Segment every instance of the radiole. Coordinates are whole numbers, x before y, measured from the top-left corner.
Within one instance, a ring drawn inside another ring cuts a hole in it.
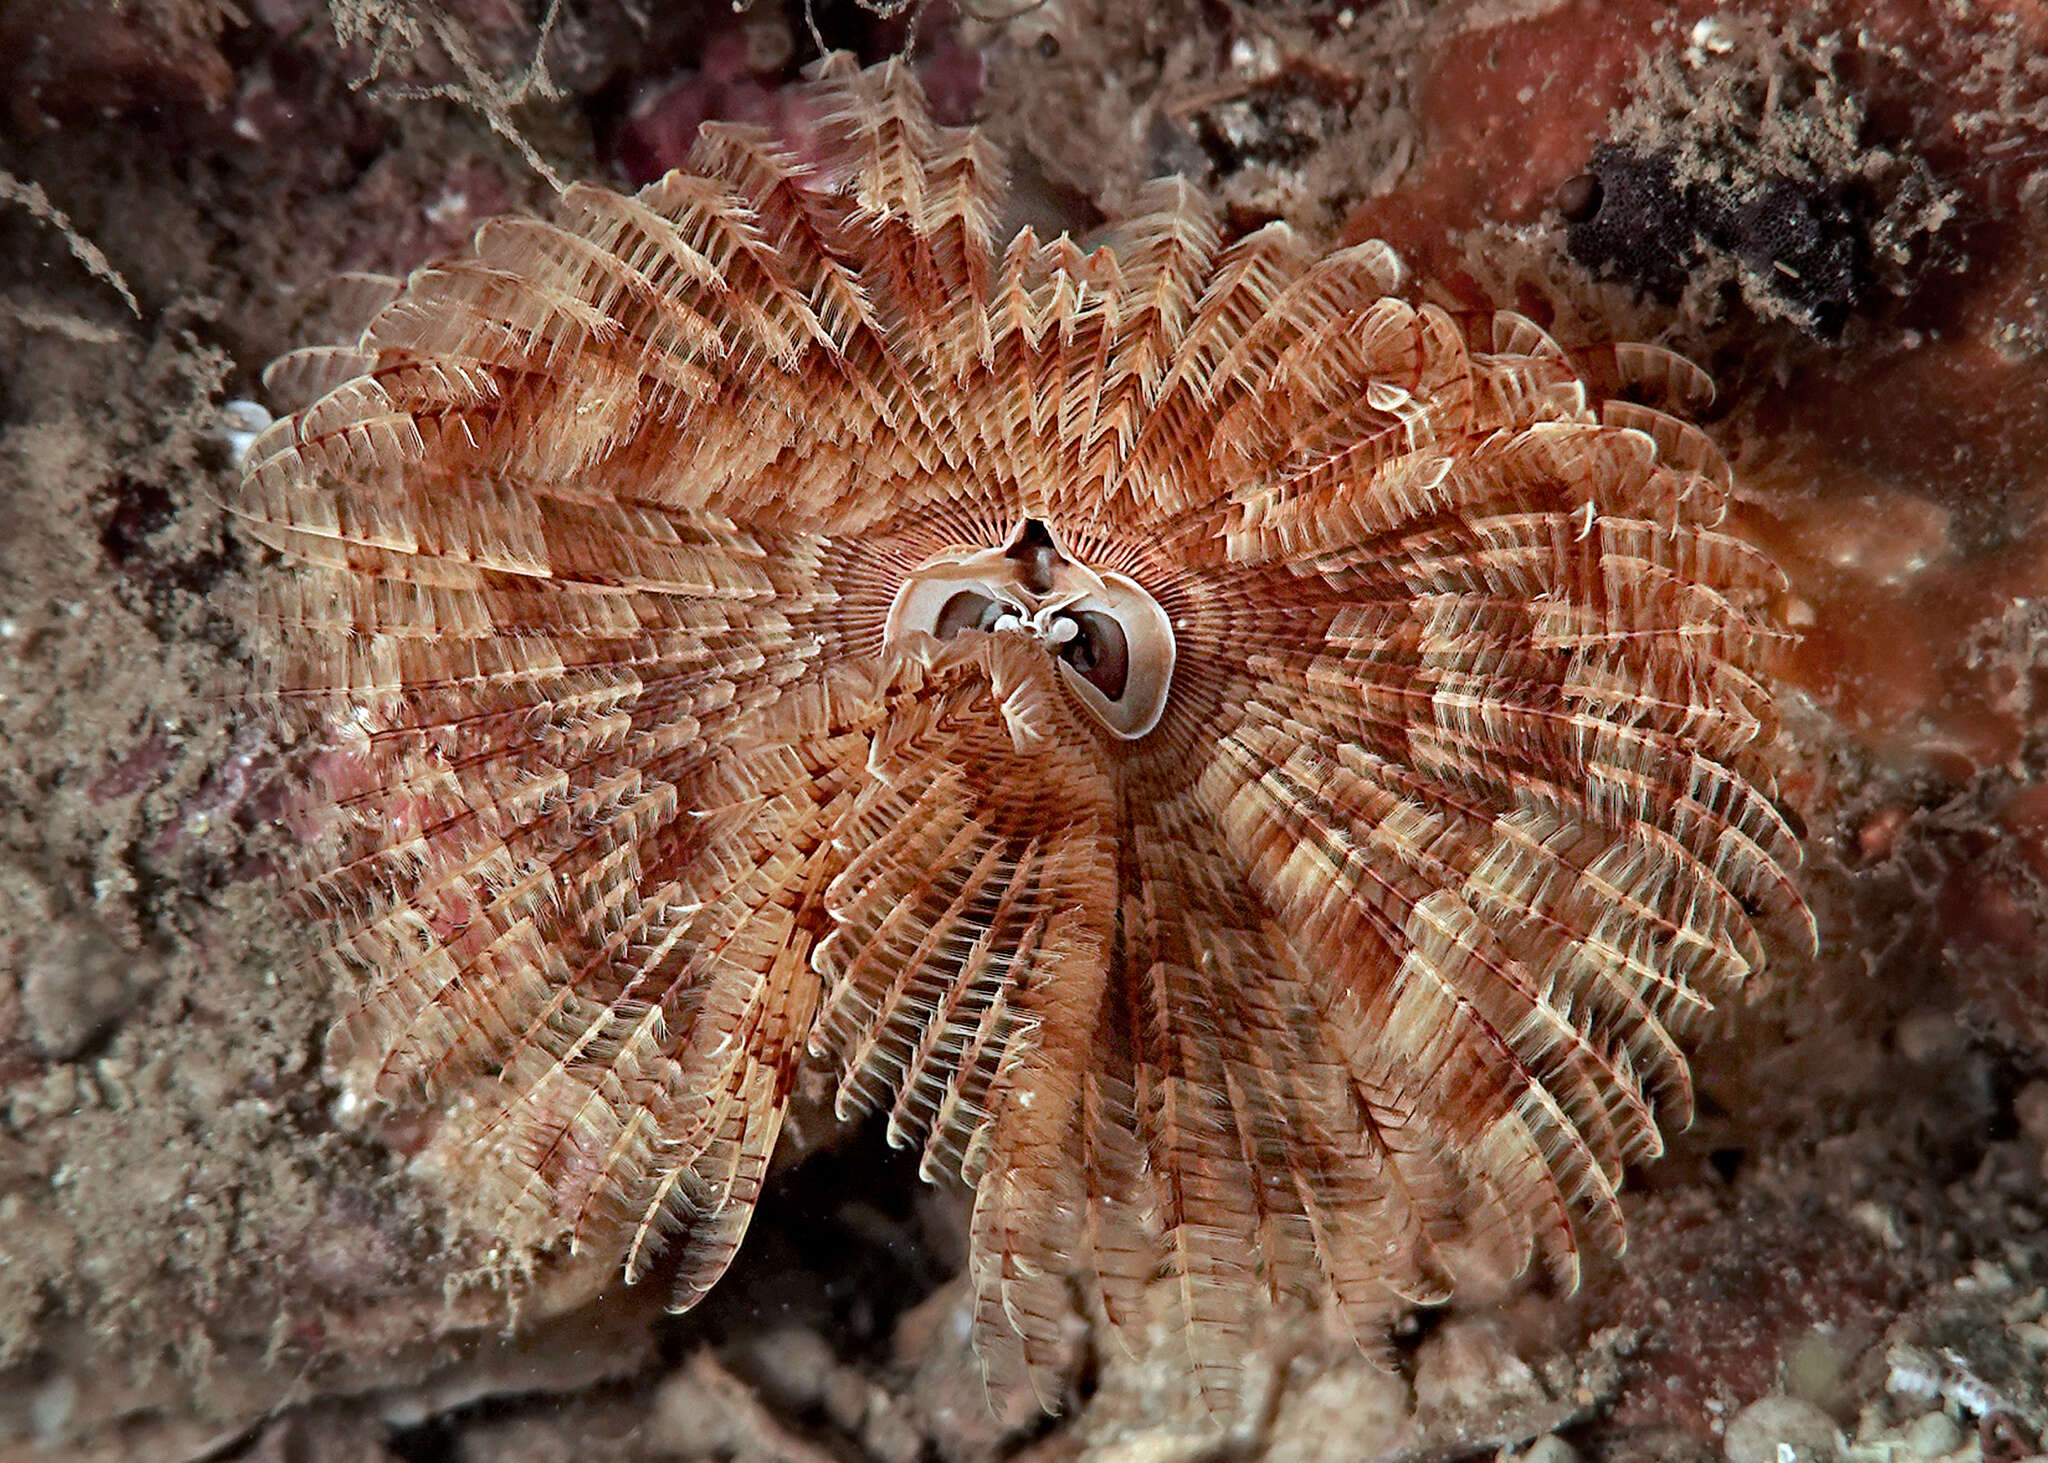
[[[1126,1331],[1165,1306],[1208,1393],[1227,1403],[1251,1308],[1279,1297],[1334,1305],[1368,1338],[1403,1304],[1447,1295],[1465,1263],[1576,1276],[1582,1245],[1619,1243],[1621,1171],[1689,1113],[1684,1026],[1762,967],[1761,927],[1808,940],[1795,836],[1770,795],[1775,567],[1720,526],[1730,484],[1711,442],[1676,417],[1705,396],[1701,373],[1655,349],[1555,340],[1520,315],[1455,313],[1411,290],[1383,244],[1320,253],[1278,224],[1229,242],[1198,192],[1167,181],[1099,248],[996,235],[1001,166],[976,133],[934,126],[905,70],[831,60],[812,83],[823,128],[807,161],[744,129],[706,128],[691,165],[631,197],[577,185],[549,217],[486,224],[470,252],[415,273],[354,348],[287,369],[327,393],[259,438],[234,505],[251,534],[285,554],[264,602],[279,703],[327,741],[302,889],[330,917],[352,997],[329,1054],[344,1093],[426,1115],[416,1169],[460,1218],[528,1254],[591,1249],[636,1275],[669,1246],[685,1306],[715,1282],[742,1240],[800,1071],[833,1073],[845,1109],[886,1112],[889,1136],[970,1185],[978,1344],[993,1370],[1052,1401],[1073,1275]]]

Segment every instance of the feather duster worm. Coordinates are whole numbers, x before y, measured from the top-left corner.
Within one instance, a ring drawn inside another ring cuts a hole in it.
[[[418,1165],[459,1212],[519,1247],[598,1249],[637,1277],[664,1247],[678,1249],[676,1305],[697,1301],[740,1245],[801,1069],[822,1063],[847,1110],[885,1110],[890,1137],[970,1185],[977,1342],[993,1373],[1052,1391],[1071,1276],[1086,1276],[1120,1329],[1164,1301],[1211,1396],[1227,1399],[1251,1308],[1273,1297],[1333,1304],[1367,1335],[1399,1304],[1443,1299],[1462,1256],[1574,1278],[1583,1244],[1619,1244],[1618,1176],[1689,1109],[1678,1029],[1761,967],[1763,926],[1808,932],[1794,833],[1769,796],[1771,563],[1717,526],[1730,493],[1723,461],[1697,431],[1618,392],[1698,405],[1701,373],[1646,346],[1567,350],[1525,319],[1410,304],[1382,244],[1318,253],[1278,225],[1227,244],[1205,199],[1169,182],[1101,248],[996,233],[1001,169],[977,133],[934,126],[906,72],[828,61],[814,81],[821,162],[802,162],[750,129],[706,127],[690,166],[633,196],[573,186],[549,219],[495,219],[465,256],[414,273],[351,348],[287,357],[279,372],[325,393],[259,440],[234,505],[250,532],[296,565],[267,591],[279,697],[335,739],[322,779],[335,830],[305,874],[355,986],[331,1059],[350,1098],[430,1106],[439,1116]]]

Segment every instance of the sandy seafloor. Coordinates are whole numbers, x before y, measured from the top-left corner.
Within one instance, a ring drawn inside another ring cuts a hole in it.
[[[1282,217],[1323,240],[1388,237],[1423,276],[1535,312],[1570,299],[1708,364],[1723,392],[1707,426],[1736,464],[1747,531],[1786,563],[1802,642],[1783,662],[1788,800],[1804,820],[1821,940],[1699,1046],[1700,1120],[1630,1181],[1631,1248],[1567,1297],[1507,1282],[1401,1327],[1387,1371],[1311,1319],[1280,1317],[1246,1359],[1257,1407],[1217,1432],[1168,1348],[1130,1359],[1079,1334],[1066,1413],[989,1409],[965,1341],[960,1200],[923,1187],[874,1132],[808,1125],[783,1161],[738,1266],[697,1314],[665,1317],[658,1293],[506,1269],[481,1237],[447,1234],[394,1155],[337,1123],[319,1052],[339,997],[271,885],[292,756],[243,702],[251,674],[234,600],[263,562],[225,523],[223,403],[257,397],[265,361],[330,329],[338,270],[405,271],[548,191],[507,134],[567,175],[638,182],[677,162],[703,116],[767,120],[813,45],[798,8],[572,0],[542,53],[551,85],[531,85],[538,6],[486,0],[443,11],[385,0],[0,4],[0,1015],[0,1458],[391,1460],[1447,1459],[1534,1447],[1562,1459],[2029,1457],[2047,1421],[2048,954],[2048,9],[2036,0],[1907,0],[1723,9],[1697,1],[1050,0],[1006,21],[1001,2],[892,23],[846,3],[819,14],[826,39],[874,59],[907,46],[944,116],[981,119],[1011,154],[1020,216],[1086,231],[1157,172],[1186,171],[1225,197],[1236,229]]]

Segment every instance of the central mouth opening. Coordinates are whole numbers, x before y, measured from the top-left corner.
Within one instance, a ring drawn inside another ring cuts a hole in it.
[[[1073,557],[1048,522],[1026,518],[999,548],[960,546],[933,556],[906,578],[894,597],[885,630],[885,644],[914,632],[945,640],[966,632],[1026,635],[1056,661],[1062,680],[1094,718],[1119,739],[1134,740],[1153,730],[1165,712],[1176,651],[1171,625],[1157,601],[1127,575],[1096,570]]]

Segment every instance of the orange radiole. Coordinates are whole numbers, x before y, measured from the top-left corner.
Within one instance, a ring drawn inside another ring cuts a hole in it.
[[[1206,199],[1170,181],[1098,248],[997,233],[1002,169],[977,133],[933,125],[906,70],[827,61],[812,82],[818,162],[746,129],[706,127],[689,167],[633,195],[573,186],[549,217],[493,220],[467,254],[414,273],[351,347],[288,358],[279,369],[318,397],[257,440],[233,507],[288,562],[265,591],[278,700],[325,739],[303,888],[331,917],[353,1000],[330,1045],[345,1100],[433,1114],[414,1167],[460,1218],[524,1253],[595,1252],[637,1278],[666,1251],[685,1307],[717,1280],[741,1242],[799,1075],[830,1073],[844,1110],[884,1110],[890,1137],[970,1186],[977,1343],[997,1380],[1030,1380],[1050,1404],[1076,1276],[1121,1330],[1168,1319],[1211,1397],[1228,1398],[1253,1308],[1277,1298],[1330,1304],[1369,1338],[1404,1304],[1447,1296],[1466,1267],[1576,1275],[1582,1245],[1620,1242],[1619,1175],[1689,1113],[1682,1028],[1761,969],[1767,929],[1810,940],[1794,832],[1771,798],[1773,565],[1719,527],[1730,489],[1720,455],[1675,415],[1707,398],[1699,371],[1653,347],[1559,342],[1519,315],[1458,313],[1409,298],[1384,244],[1320,252],[1277,224],[1227,242]]]

